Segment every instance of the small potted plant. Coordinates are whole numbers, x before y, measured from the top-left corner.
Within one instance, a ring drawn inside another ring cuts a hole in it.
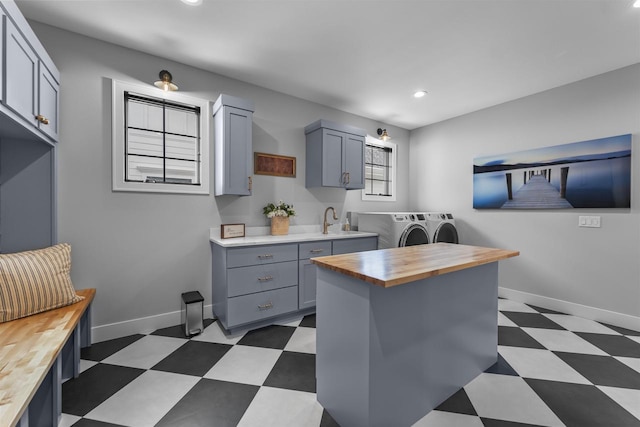
[[[289,217],[295,216],[295,211],[292,205],[285,203],[280,199],[277,204],[271,203],[267,204],[263,209],[263,213],[266,217],[271,219],[271,235],[284,235],[288,234],[289,224]]]

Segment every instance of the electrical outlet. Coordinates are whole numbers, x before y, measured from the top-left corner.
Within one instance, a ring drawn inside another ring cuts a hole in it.
[[[579,216],[579,227],[596,228],[600,228],[601,226],[601,217],[599,216]]]

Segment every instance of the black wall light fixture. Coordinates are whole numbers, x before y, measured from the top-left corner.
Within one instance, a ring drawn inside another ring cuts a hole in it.
[[[391,138],[387,132],[387,130],[386,129],[378,128],[377,131],[377,133],[379,136],[383,141],[387,141],[391,139]]]
[[[172,76],[170,72],[166,70],[162,70],[159,74],[159,80],[154,82],[155,86],[164,90],[165,91],[178,91],[178,86],[172,82]]]

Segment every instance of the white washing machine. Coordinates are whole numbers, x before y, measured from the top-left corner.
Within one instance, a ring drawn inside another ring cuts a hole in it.
[[[429,241],[433,243],[437,243],[441,242],[458,244],[459,242],[457,229],[455,225],[455,221],[451,213],[428,212],[426,214],[426,222],[429,235]]]
[[[378,234],[378,249],[383,249],[416,245],[430,243],[429,234],[427,226],[425,213],[400,212],[395,213],[387,212],[364,212],[358,214],[358,230],[361,231],[373,232]]]

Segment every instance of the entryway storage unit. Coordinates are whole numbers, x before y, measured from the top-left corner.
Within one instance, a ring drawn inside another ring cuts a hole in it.
[[[319,120],[305,127],[306,143],[306,187],[332,187],[350,189],[364,189],[364,157],[366,132],[362,129],[325,120]]]

